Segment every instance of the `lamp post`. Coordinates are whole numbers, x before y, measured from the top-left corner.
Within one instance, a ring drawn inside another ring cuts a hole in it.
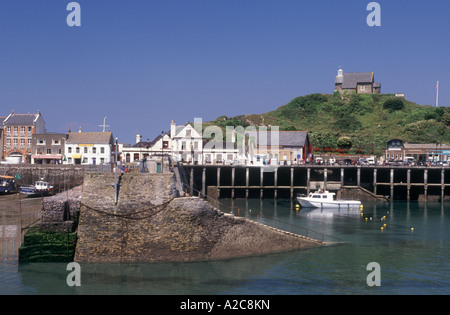
[[[164,136],[164,131],[162,131],[161,134],[161,173],[163,173],[163,156],[164,140],[163,142]]]
[[[117,204],[118,200],[118,185],[117,181],[118,163],[118,139],[116,136],[115,143],[115,204]]]

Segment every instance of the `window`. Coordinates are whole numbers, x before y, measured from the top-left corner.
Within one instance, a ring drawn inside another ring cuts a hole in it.
[[[72,147],[68,147],[68,153],[71,154],[72,152]]]
[[[364,92],[366,87],[365,85],[361,85],[360,87],[360,91]]]
[[[28,134],[31,135],[32,129],[32,128],[30,125],[28,128]]]
[[[13,139],[13,147],[16,148],[17,148],[18,143],[18,139]]]
[[[61,143],[62,142],[58,139],[53,139],[53,145],[60,145]]]
[[[20,139],[20,147],[21,149],[25,148],[25,139]]]
[[[44,139],[38,139],[37,142],[38,145],[45,145],[46,144],[46,140]]]
[[[163,141],[163,148],[166,149],[169,147],[169,142],[167,141]]]
[[[25,128],[23,125],[21,128],[20,134],[21,136],[25,136]]]
[[[27,147],[30,148],[32,147],[32,139],[28,138],[30,139],[27,139]]]
[[[96,154],[96,147],[93,147],[92,149],[92,153],[95,154]]]
[[[16,127],[18,126],[14,127],[14,134],[12,135],[17,136],[18,136],[18,127]]]
[[[7,128],[7,134],[6,132],[7,136],[11,136],[11,128],[9,125]]]
[[[48,151],[45,153],[50,154],[51,154],[51,149],[47,149],[46,151]]]
[[[76,147],[76,153],[80,153],[80,148],[78,147]]]
[[[192,130],[188,129],[186,131],[186,137],[191,137],[191,131]]]
[[[100,148],[100,153],[103,154],[105,153],[105,148],[103,147]]]
[[[86,147],[84,147],[84,152],[85,154],[88,153],[88,148]]]

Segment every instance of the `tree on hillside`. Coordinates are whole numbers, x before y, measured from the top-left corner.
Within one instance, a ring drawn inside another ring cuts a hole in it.
[[[344,149],[350,149],[352,146],[352,139],[349,137],[340,137],[337,142],[338,147]]]
[[[393,98],[386,100],[383,105],[383,108],[392,111],[402,110],[404,107],[404,103],[402,99],[398,98]]]

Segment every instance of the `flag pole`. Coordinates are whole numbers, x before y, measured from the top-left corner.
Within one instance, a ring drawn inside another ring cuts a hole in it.
[[[439,105],[439,81],[437,81],[436,90],[436,107],[440,106]]]

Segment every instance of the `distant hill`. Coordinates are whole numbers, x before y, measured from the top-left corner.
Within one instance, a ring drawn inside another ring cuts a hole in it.
[[[290,130],[309,131],[312,144],[325,152],[330,148],[340,148],[351,154],[359,153],[380,155],[385,147],[387,139],[399,138],[411,143],[445,143],[450,145],[450,109],[443,107],[435,107],[419,105],[391,94],[359,95],[340,95],[336,93],[332,95],[326,94],[314,94],[298,97],[273,111],[261,114],[241,115],[233,117],[220,116],[214,121],[205,124],[205,127],[213,124],[221,127],[232,126],[279,126],[280,130]]]

